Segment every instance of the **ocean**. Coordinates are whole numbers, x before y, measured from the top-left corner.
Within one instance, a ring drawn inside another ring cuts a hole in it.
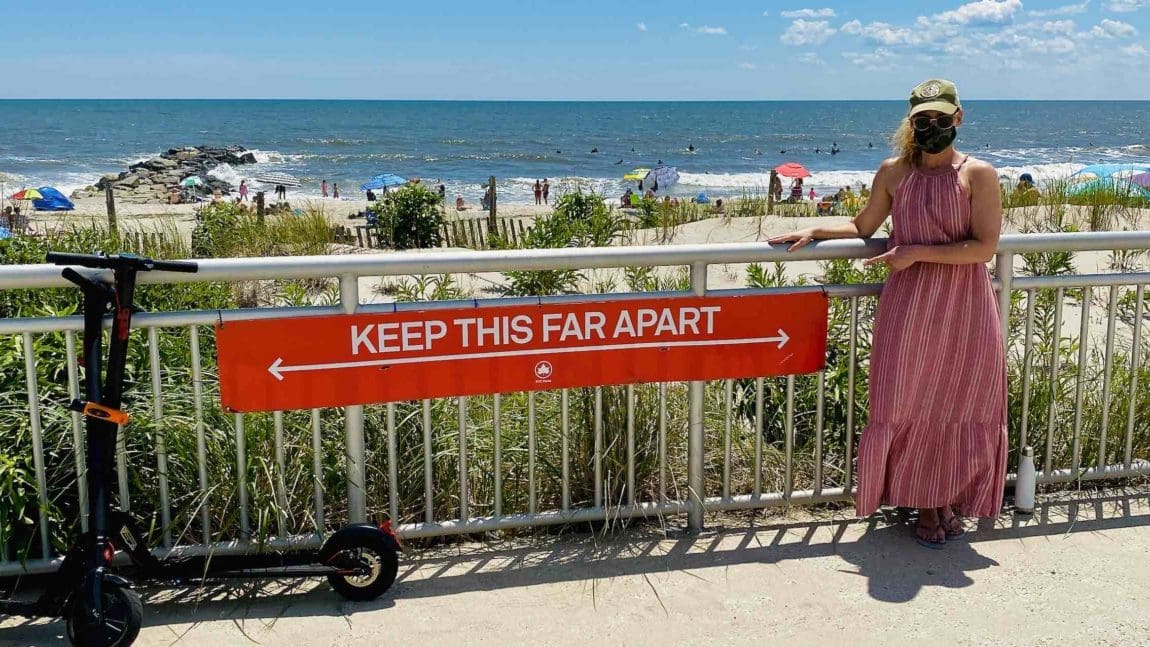
[[[318,196],[321,180],[339,184],[345,196],[355,195],[360,184],[376,174],[392,173],[447,185],[449,194],[477,200],[488,177],[495,175],[502,201],[531,202],[533,181],[547,177],[556,186],[579,183],[615,197],[628,185],[621,177],[633,168],[663,163],[676,166],[682,177],[671,194],[725,196],[764,191],[770,167],[793,160],[812,170],[812,184],[819,193],[870,180],[879,162],[890,153],[888,137],[905,111],[905,102],[465,102],[255,100],[0,100],[0,179],[11,192],[25,186],[54,186],[66,193],[174,146],[238,144],[255,151],[260,164],[218,168],[214,174],[237,185],[242,178],[273,170],[294,174],[305,182],[299,193]],[[1086,164],[1100,162],[1150,163],[1150,102],[1084,101],[966,101],[966,122],[960,130],[958,147],[992,163],[1007,177],[1030,171],[1039,179],[1065,176]]]

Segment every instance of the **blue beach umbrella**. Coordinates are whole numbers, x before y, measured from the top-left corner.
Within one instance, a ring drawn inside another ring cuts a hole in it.
[[[374,177],[360,187],[360,191],[376,190],[396,186],[401,186],[407,184],[407,179],[394,174],[382,174]]]
[[[1137,164],[1097,164],[1087,166],[1073,174],[1071,177],[1077,177],[1092,176],[1098,178],[1108,178],[1118,174],[1133,174],[1143,171],[1150,171],[1150,166]]]

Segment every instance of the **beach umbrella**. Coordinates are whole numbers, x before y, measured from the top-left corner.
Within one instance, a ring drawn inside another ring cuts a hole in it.
[[[263,184],[278,185],[282,185],[286,187],[293,187],[297,188],[301,186],[301,181],[297,178],[286,173],[278,172],[266,172],[255,176],[254,180]]]
[[[1133,184],[1140,186],[1144,188],[1150,188],[1150,172],[1144,172],[1133,176],[1130,180]]]
[[[401,176],[393,174],[382,174],[374,177],[360,187],[360,191],[376,190],[396,186],[401,186],[407,184],[408,180]]]
[[[197,176],[190,176],[180,181],[180,186],[187,188],[203,185],[203,180]]]
[[[644,179],[651,170],[647,168],[637,168],[624,175],[623,179],[630,181],[640,181]]]
[[[40,199],[44,196],[36,189],[31,188],[22,190],[17,193],[10,196],[10,200],[35,200]]]
[[[796,162],[789,162],[778,166],[774,170],[781,176],[792,178],[805,178],[811,176],[810,172],[802,165]]]
[[[1108,178],[1116,175],[1129,174],[1133,174],[1141,172],[1150,172],[1150,165],[1122,164],[1108,163],[1110,164],[1096,164],[1087,166],[1080,170],[1074,173],[1071,177],[1075,177],[1092,176],[1096,178]]]

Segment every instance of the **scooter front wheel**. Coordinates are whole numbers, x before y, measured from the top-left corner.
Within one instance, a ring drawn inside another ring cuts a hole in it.
[[[67,616],[66,623],[67,634],[71,643],[79,647],[126,647],[134,642],[139,633],[142,624],[143,606],[138,594],[130,589],[118,586],[105,586],[101,595],[103,622],[98,625],[90,624],[85,604],[78,602],[72,604]]]

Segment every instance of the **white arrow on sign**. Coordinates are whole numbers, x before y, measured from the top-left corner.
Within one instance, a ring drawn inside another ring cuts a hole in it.
[[[282,358],[277,358],[267,369],[270,374],[278,380],[283,381],[284,373],[293,372],[314,371],[364,367],[461,360],[528,356],[631,349],[716,346],[721,345],[748,345],[772,343],[777,342],[777,348],[781,349],[788,343],[790,336],[782,329],[777,330],[779,336],[729,340],[711,340],[664,342],[649,342],[629,344],[535,349],[512,351],[496,351],[484,353],[469,353],[428,357],[413,357],[393,359],[379,359],[333,363],[328,363],[285,366]]]

